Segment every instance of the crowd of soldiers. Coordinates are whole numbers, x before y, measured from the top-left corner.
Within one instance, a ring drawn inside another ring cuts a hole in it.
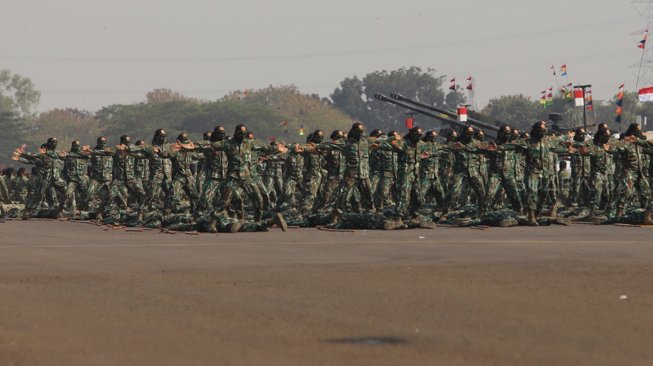
[[[30,175],[25,168],[6,170],[0,180],[0,202],[24,204],[24,209],[13,211],[13,215],[27,219],[38,217],[94,220],[108,224],[214,232],[265,231],[274,224],[286,230],[288,225],[370,229],[435,228],[437,224],[467,224],[504,226],[566,223],[565,218],[585,219],[596,223],[617,222],[635,217],[639,224],[652,224],[651,179],[653,175],[653,144],[646,140],[638,124],[631,124],[625,133],[617,136],[603,124],[591,135],[583,127],[561,135],[551,133],[545,122],[539,121],[527,132],[521,132],[507,125],[501,126],[495,139],[487,139],[483,132],[467,126],[458,131],[450,129],[443,138],[436,132],[413,127],[403,136],[395,131],[372,130],[367,134],[363,123],[355,123],[348,132],[336,130],[326,139],[323,131],[318,129],[308,135],[306,143],[286,145],[279,141],[259,141],[245,125],[236,126],[232,137],[227,135],[222,125],[204,134],[203,142],[192,142],[185,132],[169,143],[166,131],[158,129],[149,145],[141,140],[133,144],[129,135],[122,135],[118,145],[109,146],[106,137],[98,137],[95,148],[73,140],[69,151],[58,150],[57,138],[52,137],[35,152],[27,152],[24,146],[15,149],[11,159],[33,166]]]

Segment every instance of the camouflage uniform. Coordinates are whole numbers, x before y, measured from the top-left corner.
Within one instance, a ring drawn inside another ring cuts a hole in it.
[[[646,145],[639,141],[632,143],[623,141],[619,141],[614,147],[618,152],[618,157],[620,161],[621,171],[619,175],[619,184],[616,191],[616,200],[613,201],[613,207],[616,207],[617,212],[617,216],[621,216],[625,209],[626,205],[631,203],[637,195],[641,208],[650,209],[653,207],[651,204],[651,190],[648,179],[648,165],[644,164],[644,156],[648,153]]]
[[[502,144],[499,144],[496,151],[490,153],[490,177],[487,192],[484,202],[486,210],[490,210],[494,205],[502,188],[510,202],[513,209],[517,212],[522,211],[522,198],[517,181],[518,159],[518,154],[514,150],[502,148]]]
[[[301,192],[301,183],[303,180],[303,170],[304,164],[302,155],[293,151],[290,151],[287,156],[285,163],[285,186],[282,204],[293,208],[297,206],[297,198],[298,192]]]
[[[91,167],[92,167],[89,187],[87,195],[88,206],[89,210],[93,211],[107,206],[111,195],[111,186],[113,178],[113,153],[109,151],[102,146],[99,146],[91,151]]]
[[[67,182],[66,189],[66,202],[65,204],[68,210],[75,210],[81,207],[86,207],[86,194],[88,193],[89,185],[89,179],[87,173],[87,167],[89,156],[75,151],[67,152],[64,162],[64,176]]]
[[[270,154],[265,157],[264,184],[269,195],[270,203],[276,205],[280,205],[283,198],[284,183],[283,180],[283,169],[284,159],[281,154]]]
[[[479,157],[481,152],[481,144],[470,136],[468,139],[461,139],[462,143],[455,143],[449,147],[454,151],[454,173],[453,182],[449,190],[449,194],[442,215],[446,215],[456,202],[460,199],[464,184],[468,185],[475,193],[482,211],[484,209],[483,202],[485,196],[485,187],[483,179],[479,173],[479,165],[481,161]]]

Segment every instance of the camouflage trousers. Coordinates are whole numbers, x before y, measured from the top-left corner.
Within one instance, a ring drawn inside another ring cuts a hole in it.
[[[43,208],[47,204],[48,197],[53,204],[53,206],[57,205],[61,208],[63,208],[66,192],[66,183],[61,179],[54,179],[47,182],[41,182],[40,189],[36,196],[40,200],[37,204],[37,208]]]
[[[204,182],[197,206],[197,209],[203,210],[204,209],[216,208],[221,206],[221,198],[220,193],[221,187],[224,181],[223,179],[216,179],[207,177]]]
[[[307,175],[304,179],[303,183],[304,193],[300,207],[302,212],[310,212],[314,205],[318,194],[322,179],[321,175]]]
[[[393,173],[387,173],[385,174],[377,175],[372,182],[373,195],[374,199],[375,206],[380,209],[381,208],[394,205],[394,202],[392,189],[396,182],[396,180]]]
[[[266,175],[264,179],[264,184],[268,193],[270,202],[272,204],[280,204],[284,197],[283,180],[281,176],[273,175]]]
[[[547,199],[547,197],[551,199],[552,204],[557,204],[557,177],[554,175],[540,174],[532,173],[528,175],[527,190],[527,203],[529,211],[541,211]]]
[[[411,173],[399,177],[398,186],[398,193],[397,214],[406,220],[410,214],[411,215],[419,209],[421,199],[421,188],[419,184],[419,181],[415,175]]]
[[[520,212],[523,204],[521,194],[519,190],[517,181],[511,177],[507,177],[502,174],[494,174],[490,177],[486,195],[484,202],[485,207],[488,211],[493,208],[502,189],[504,190],[513,210]]]
[[[591,178],[588,174],[587,176],[575,176],[573,180],[570,195],[572,202],[582,207],[588,207],[590,204],[590,200],[592,188],[595,182],[590,182]]]
[[[618,209],[624,209],[627,205],[632,204],[636,197],[639,199],[640,208],[649,209],[653,208],[651,204],[651,191],[650,184],[647,177],[635,170],[628,170],[622,173],[615,195],[616,197],[615,204]]]
[[[322,205],[328,205],[334,203],[335,199],[337,196],[337,190],[343,177],[339,176],[328,176],[323,180],[322,189]]]
[[[87,177],[82,177],[82,179],[78,181],[76,180],[71,180],[67,182],[66,189],[66,196],[65,205],[66,209],[70,210],[74,210],[82,208],[86,208],[87,202],[87,195],[89,187],[89,181]]]
[[[127,180],[116,180],[112,181],[109,202],[109,207],[113,208],[118,207],[127,208],[130,203],[130,199],[141,206],[145,193],[139,181],[135,179],[129,179]]]
[[[436,175],[429,177],[423,177],[420,181],[420,188],[421,192],[420,199],[421,204],[430,204],[434,199],[438,206],[442,207],[445,203],[446,199],[446,195],[442,184],[438,176]]]
[[[285,185],[283,203],[284,203],[291,207],[296,207],[297,203],[297,196],[300,191],[301,193],[301,187],[300,183],[302,180],[301,178],[291,177],[286,180]]]
[[[199,197],[195,180],[195,177],[191,175],[187,176],[178,176],[173,179],[173,189],[171,198],[173,207],[179,206],[181,201],[184,199],[184,193],[191,204],[191,209],[194,209],[196,203]]]
[[[222,197],[222,203],[225,211],[229,211],[231,209],[234,202],[239,200],[237,189],[241,189],[250,200],[254,210],[254,219],[257,223],[262,220],[263,199],[257,183],[251,179],[244,179],[228,176],[223,185],[221,193]]]
[[[108,205],[111,194],[111,181],[104,181],[92,180],[89,186],[87,196],[87,206],[89,211],[94,211],[100,208]]]
[[[453,207],[461,198],[464,188],[467,187],[471,188],[476,195],[478,201],[483,202],[485,195],[485,189],[484,182],[481,176],[476,174],[454,174],[453,181],[449,190],[444,210],[447,211]]]
[[[338,196],[336,199],[335,209],[343,210],[345,209],[355,193],[357,191],[360,196],[358,201],[363,209],[370,211],[374,211],[374,205],[371,193],[371,184],[369,178],[344,177],[339,186],[338,191]]]
[[[602,198],[605,194],[607,202],[612,202],[612,195],[611,188],[612,184],[611,177],[605,174],[600,174],[594,173],[590,180],[591,184],[590,197],[590,209],[594,211],[599,210],[601,206]]]
[[[150,180],[149,184],[150,188],[144,200],[142,205],[142,209],[149,209],[162,208],[168,205],[172,202],[172,191],[173,193],[172,185],[170,181],[166,179],[154,177]],[[162,194],[165,195],[164,200],[161,199]]]

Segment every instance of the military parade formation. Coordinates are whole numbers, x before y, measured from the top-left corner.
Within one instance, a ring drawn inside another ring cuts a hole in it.
[[[150,145],[141,139],[132,144],[131,136],[122,135],[117,145],[109,145],[106,137],[98,137],[94,147],[73,141],[69,151],[60,150],[56,137],[51,137],[37,151],[28,152],[24,146],[15,149],[12,159],[33,168],[6,169],[0,180],[0,201],[5,215],[20,218],[55,218],[75,220],[94,220],[98,223],[189,231],[212,232],[267,231],[273,224],[285,230],[288,225],[342,229],[399,229],[415,227],[434,229],[437,225],[471,226],[476,225],[500,226],[566,224],[573,222],[652,224],[653,143],[648,141],[636,123],[619,136],[602,124],[592,133],[582,128],[556,135],[540,120],[528,131],[519,131],[507,125],[500,126],[496,139],[487,139],[483,132],[470,126],[448,130],[444,136],[412,126],[404,136],[396,131],[367,130],[362,123],[354,123],[348,132],[334,130],[326,140],[324,131],[318,129],[309,134],[305,143],[287,145],[277,140],[261,141],[244,125],[237,125],[230,137],[222,125],[205,134],[203,142],[192,142],[185,131],[169,142],[166,130],[156,130]]]

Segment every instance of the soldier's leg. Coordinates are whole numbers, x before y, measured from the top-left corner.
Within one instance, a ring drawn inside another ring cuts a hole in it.
[[[489,180],[488,187],[484,201],[484,204],[487,210],[491,210],[493,208],[497,198],[497,196],[502,186],[501,178],[495,175],[492,175]]]
[[[240,185],[243,190],[250,200],[254,210],[254,222],[260,222],[262,218],[263,199],[260,191],[258,186],[255,181],[249,180],[242,180]]]

